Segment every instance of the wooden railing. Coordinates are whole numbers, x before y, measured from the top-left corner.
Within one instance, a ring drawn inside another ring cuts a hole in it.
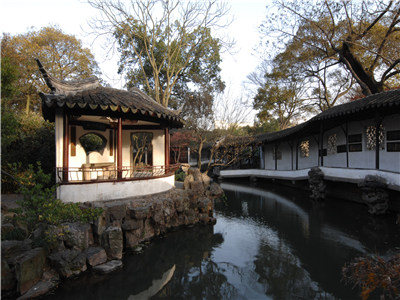
[[[168,176],[173,175],[177,169],[179,169],[180,164],[176,164],[167,166],[141,166],[116,168],[114,164],[108,163],[98,163],[96,164],[83,164],[82,167],[71,167],[67,169],[61,167],[57,169],[57,177],[59,183],[96,182],[101,181],[137,180],[143,180]]]

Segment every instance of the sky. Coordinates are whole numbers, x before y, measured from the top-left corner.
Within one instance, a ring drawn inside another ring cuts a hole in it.
[[[6,32],[12,35],[25,33],[32,27],[39,29],[44,26],[57,25],[62,29],[64,33],[74,35],[82,41],[84,46],[90,49],[99,65],[102,73],[102,78],[108,82],[112,87],[122,89],[124,84],[123,77],[117,73],[117,68],[118,55],[107,54],[104,45],[104,41],[94,39],[94,36],[89,34],[90,30],[88,23],[90,19],[98,15],[98,11],[83,0],[0,0],[0,29],[2,33]],[[245,101],[249,91],[243,88],[243,84],[248,74],[255,70],[260,61],[254,51],[259,43],[259,37],[258,28],[266,17],[267,12],[266,5],[269,0],[230,0],[226,1],[230,6],[230,17],[234,19],[228,29],[228,35],[236,41],[235,49],[230,53],[226,52],[222,54],[221,75],[227,86],[226,90],[230,97],[235,98],[243,97]],[[255,113],[251,112],[247,121],[252,121]]]

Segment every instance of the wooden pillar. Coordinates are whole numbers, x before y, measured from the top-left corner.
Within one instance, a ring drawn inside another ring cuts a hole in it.
[[[296,143],[295,147],[296,145],[296,170],[298,170],[298,154],[299,144],[297,140],[296,140],[295,144]]]
[[[69,115],[65,112],[64,111],[63,118],[63,182],[68,182],[68,178],[69,160]]]
[[[322,122],[320,126],[319,139],[319,144],[320,148],[319,152],[320,158],[320,166],[324,166],[323,151],[323,134],[324,136],[323,128],[323,124]]]
[[[169,129],[167,128],[165,128],[165,167],[166,169],[169,168],[170,162],[170,138]]]
[[[345,131],[346,147],[346,167],[349,168],[349,151],[348,134],[348,122],[346,121]]]
[[[277,158],[278,148],[278,144],[275,144],[274,149],[275,156],[274,154],[275,158],[275,170],[277,170]]]
[[[291,140],[289,144],[291,153],[291,170],[294,170],[294,166],[292,165],[294,165],[293,150],[293,140]]]
[[[380,131],[380,127],[382,123],[382,119],[378,116],[375,123],[376,128],[375,141],[375,168],[378,169],[380,168],[380,145],[379,141]]]
[[[118,119],[117,138],[117,177],[118,179],[122,179],[122,119],[120,116]]]

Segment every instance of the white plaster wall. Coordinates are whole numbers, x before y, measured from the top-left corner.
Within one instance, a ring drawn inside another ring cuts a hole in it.
[[[273,145],[271,144],[267,145],[265,145],[264,150],[265,150],[264,154],[265,160],[265,169],[270,170],[275,170],[275,162],[273,159]]]
[[[284,142],[279,145],[279,150],[281,151],[282,155],[282,159],[278,161],[277,169],[280,170],[292,170],[292,157],[290,145],[286,142]],[[293,159],[294,161],[294,156]]]
[[[62,113],[57,113],[56,111],[55,118],[55,135],[56,155],[56,168],[60,168],[63,166],[63,117]],[[57,173],[57,169],[56,170],[56,182],[58,183],[60,180]]]
[[[143,180],[112,182],[91,183],[85,184],[72,184],[60,185],[57,189],[57,197],[64,202],[87,202],[123,199],[131,197],[140,196],[163,192],[167,191],[174,188],[174,175],[166,177],[153,179]]]
[[[374,175],[382,177],[386,180],[389,188],[395,190],[400,191],[400,174],[398,173],[372,169],[358,169],[336,168],[320,167],[324,174],[324,178],[328,180],[356,183],[363,181],[367,175]],[[225,178],[244,177],[256,176],[262,178],[272,178],[288,180],[303,180],[308,179],[308,174],[310,167],[305,169],[292,171],[280,171],[256,169],[236,170],[221,170],[220,175]]]
[[[400,173],[400,152],[387,152],[386,139],[386,131],[395,130],[400,130],[400,115],[396,114],[388,117],[385,117],[383,121],[383,126],[385,130],[385,139],[384,143],[386,148],[380,151],[380,169],[385,170],[396,172]]]
[[[156,130],[158,131],[153,131],[153,142],[152,140],[153,148],[153,165],[157,166],[158,165],[164,165],[165,163],[165,134],[164,130]]]
[[[374,125],[373,120],[365,120],[361,121],[352,122],[348,124],[348,133],[349,135],[362,133],[362,152],[349,152],[349,168],[358,168],[371,169],[375,168],[375,151],[370,151],[366,150],[366,136],[365,131],[367,126]]]
[[[309,156],[307,157],[302,157],[300,147],[298,150],[298,168],[300,169],[309,168],[313,167],[318,166],[318,146],[315,140],[312,136],[311,136],[303,138],[300,142],[299,140],[299,146],[302,141],[308,140],[309,142]]]
[[[76,156],[71,156],[71,144],[70,142],[69,156],[70,154],[69,161],[69,168],[81,168],[82,164],[89,163],[114,163],[114,155],[110,157],[110,148],[109,133],[111,129],[108,129],[104,131],[92,130],[84,130],[82,126],[76,126]],[[90,153],[88,158],[84,149],[80,143],[79,138],[88,133],[95,133],[104,137],[107,141],[106,146],[102,154],[95,152]]]
[[[331,167],[347,167],[347,163],[346,152],[341,152],[343,153],[339,153],[331,154],[327,153],[327,156],[324,156],[324,166]],[[323,148],[328,148],[328,140],[330,135],[336,134],[337,142],[336,141],[336,146],[341,145],[345,145],[346,143],[346,137],[344,132],[339,126],[325,132],[324,135],[323,144]]]

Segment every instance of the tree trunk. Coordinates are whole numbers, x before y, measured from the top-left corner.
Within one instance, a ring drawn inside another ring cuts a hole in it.
[[[347,42],[343,42],[342,47],[338,53],[341,61],[345,64],[348,70],[352,73],[354,77],[360,85],[362,89],[363,94],[367,96],[369,95],[378,93],[383,91],[383,86],[381,82],[377,82],[374,78],[371,72],[370,74],[364,69],[362,65],[353,54]]]
[[[203,145],[203,141],[200,141],[198,148],[198,156],[197,165],[199,169],[200,171],[201,169],[201,156]]]

